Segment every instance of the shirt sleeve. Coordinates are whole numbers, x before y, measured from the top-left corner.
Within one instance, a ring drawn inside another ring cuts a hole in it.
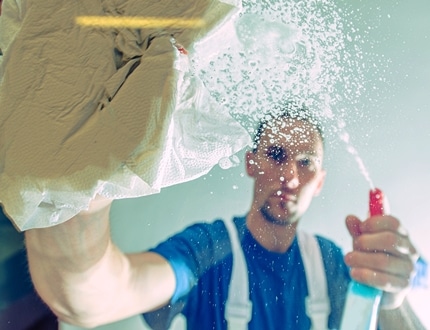
[[[201,223],[190,226],[183,231],[171,237],[154,248],[149,251],[159,254],[164,257],[170,264],[173,268],[176,280],[176,286],[175,291],[169,304],[159,310],[144,314],[146,322],[154,329],[168,329],[170,323],[177,314],[181,312],[187,301],[188,294],[197,283],[199,279],[207,270],[221,262],[231,253],[231,248],[229,238],[224,224],[222,220],[218,220],[212,223]]]
[[[223,221],[219,220],[212,223],[202,223],[193,225],[187,228],[183,231],[173,236],[161,243],[150,251],[161,255],[168,260],[174,271],[177,283],[175,292],[171,302],[174,303],[182,297],[186,296],[202,275],[209,269],[223,260],[227,255],[231,254],[230,242]]]
[[[417,261],[415,265],[415,275],[412,280],[412,287],[413,289],[422,288],[428,288],[430,283],[429,277],[428,264],[421,256]]]

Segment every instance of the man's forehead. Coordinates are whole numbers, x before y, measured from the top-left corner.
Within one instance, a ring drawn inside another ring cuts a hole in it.
[[[312,143],[322,140],[316,127],[310,123],[302,120],[287,118],[282,118],[271,121],[267,124],[262,133],[260,139],[260,143],[266,142],[271,144],[276,142],[279,143],[283,142],[290,144],[305,144]]]

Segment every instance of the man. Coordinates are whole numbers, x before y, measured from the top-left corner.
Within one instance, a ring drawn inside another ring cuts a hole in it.
[[[208,329],[225,329],[227,325],[224,313],[232,267],[231,242],[223,221],[216,221],[212,224],[197,224],[176,235],[149,252],[125,255],[113,245],[109,232],[109,201],[101,198],[94,201],[89,210],[62,224],[51,228],[30,230],[26,232],[28,254],[31,274],[39,294],[63,321],[87,327],[92,327],[140,313],[155,311],[146,315],[146,320],[156,328],[166,328],[175,313],[182,311],[187,318],[189,328]],[[249,329],[277,329],[280,325],[292,329],[308,329],[311,323],[304,301],[309,292],[306,277],[315,274],[306,274],[303,266],[302,249],[298,247],[296,232],[299,221],[313,199],[320,191],[324,182],[325,172],[322,166],[323,140],[321,129],[305,109],[290,109],[262,123],[257,131],[254,150],[246,153],[246,171],[255,182],[253,202],[247,217],[235,219],[249,273],[249,292],[252,303],[252,316],[249,322]],[[352,215],[345,220],[354,242],[354,250],[345,256],[345,263],[351,267],[349,274],[339,249],[327,239],[317,238],[321,250],[327,281],[331,312],[327,327],[338,328],[350,274],[356,280],[385,290],[382,305],[395,311],[387,317],[381,313],[381,320],[401,322],[398,316],[407,291],[416,258],[416,251],[397,219],[391,216],[372,217],[363,222]]]

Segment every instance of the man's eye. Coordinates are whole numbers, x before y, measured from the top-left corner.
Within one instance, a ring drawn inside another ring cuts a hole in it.
[[[275,161],[279,163],[281,163],[285,160],[287,156],[285,151],[282,147],[276,146],[272,146],[270,147],[269,147],[267,152],[267,156],[271,158]]]
[[[300,159],[298,162],[301,167],[308,167],[312,165],[312,163],[310,159],[308,158],[302,158],[304,159]]]

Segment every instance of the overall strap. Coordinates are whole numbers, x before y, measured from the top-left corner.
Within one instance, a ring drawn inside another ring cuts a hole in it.
[[[225,308],[225,318],[227,322],[229,330],[244,330],[248,329],[248,324],[252,316],[252,303],[249,299],[249,287],[248,272],[245,257],[240,243],[239,236],[236,226],[232,221],[223,221],[229,234],[232,249],[233,259],[231,280],[229,286],[228,296]]]
[[[308,295],[305,300],[306,312],[311,321],[311,330],[324,330],[328,329],[328,318],[331,310],[327,287],[326,275],[320,248],[316,237],[305,232],[297,231],[297,237],[305,271],[308,290]]]

